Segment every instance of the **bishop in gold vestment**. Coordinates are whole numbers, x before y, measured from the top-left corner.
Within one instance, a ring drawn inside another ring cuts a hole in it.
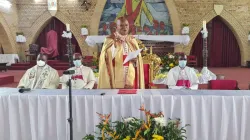
[[[133,88],[137,88],[144,89],[145,85],[144,84],[144,76],[143,63],[141,55],[139,54],[137,58],[132,61],[130,61],[127,63],[123,64],[124,60],[129,53],[138,50],[139,48],[138,44],[136,40],[133,36],[128,35],[128,31],[129,27],[128,21],[124,18],[121,18],[117,20],[117,30],[119,31],[109,36],[105,39],[100,57],[99,66],[99,73],[98,88],[103,89],[120,89],[127,88],[125,89]]]

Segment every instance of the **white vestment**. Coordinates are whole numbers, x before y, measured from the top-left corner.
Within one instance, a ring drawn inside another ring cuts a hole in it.
[[[176,86],[178,80],[189,80],[190,84],[190,89],[198,89],[199,80],[193,68],[187,67],[187,66],[183,69],[182,69],[178,66],[177,66],[173,68],[168,72],[167,79],[167,84],[170,89],[180,89],[185,87]]]
[[[202,72],[201,70],[201,75],[199,79],[200,83],[202,84],[206,84],[211,80],[216,80],[217,78],[217,76],[209,70],[208,69],[207,67],[203,67]]]
[[[92,89],[94,86],[96,78],[95,77],[92,69],[88,67],[81,65],[79,68],[75,67],[73,67],[67,70],[75,70],[75,74],[73,75],[64,75],[61,77],[60,78],[60,82],[62,85],[62,89],[64,89],[68,88],[67,83],[70,77],[68,76],[72,76],[73,77],[79,75],[77,76],[81,75],[83,79],[81,79],[75,78],[77,79],[72,78],[72,89]]]
[[[22,88],[20,87],[35,89],[57,89],[57,88],[59,84],[59,76],[57,71],[48,65],[47,64],[43,67],[35,66],[27,70],[25,74],[23,76],[19,83],[18,87],[16,88]]]

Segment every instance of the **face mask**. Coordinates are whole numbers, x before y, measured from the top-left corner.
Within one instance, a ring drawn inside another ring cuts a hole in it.
[[[82,64],[81,60],[77,60],[73,61],[73,62],[76,67],[80,67]]]
[[[183,68],[186,66],[187,61],[185,60],[179,60],[179,65],[182,69]]]
[[[45,61],[39,60],[38,59],[37,64],[40,68],[41,67],[45,66],[46,62],[45,64]]]

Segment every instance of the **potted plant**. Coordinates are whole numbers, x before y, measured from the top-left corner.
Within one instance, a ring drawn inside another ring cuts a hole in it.
[[[88,35],[88,30],[86,25],[82,25],[81,28],[81,35]]]
[[[25,37],[23,32],[16,32],[16,42],[21,43],[27,42],[26,41],[26,37]]]
[[[189,24],[184,23],[183,25],[182,32],[183,35],[188,35],[189,33]]]

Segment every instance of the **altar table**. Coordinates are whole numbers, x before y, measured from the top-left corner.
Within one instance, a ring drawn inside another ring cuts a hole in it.
[[[7,66],[11,66],[9,65],[16,63],[16,60],[19,61],[19,57],[18,54],[0,54],[0,63],[7,63]]]
[[[121,117],[135,117],[144,118],[143,113],[138,110],[143,103],[146,109],[156,113],[163,111],[166,120],[169,118],[181,118],[182,125],[189,124],[192,126],[187,127],[187,134],[188,140],[249,140],[250,136],[250,91],[236,90],[238,91],[195,90],[171,90],[149,89],[147,90],[138,90],[137,95],[117,95],[118,90],[73,90],[73,104],[74,140],[79,140],[87,134],[98,131],[95,127],[99,122],[99,118],[96,112],[107,114],[112,112],[112,121],[121,120]],[[67,140],[69,135],[69,126],[67,121],[68,115],[68,101],[67,90],[34,90],[30,92],[19,94],[18,89],[10,88],[0,88],[0,140]],[[99,95],[104,92],[106,95]]]

